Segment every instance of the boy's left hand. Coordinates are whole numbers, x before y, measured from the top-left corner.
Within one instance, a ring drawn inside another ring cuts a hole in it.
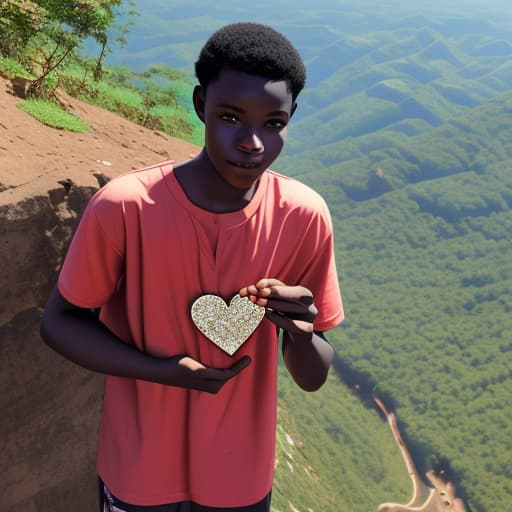
[[[312,292],[308,289],[302,286],[289,286],[279,280],[272,278],[263,278],[255,284],[245,287],[240,290],[241,297],[248,297],[253,303],[266,308],[266,316],[276,325],[280,328],[291,333],[300,334],[311,334],[313,331],[313,322],[318,312],[314,304],[314,298]]]

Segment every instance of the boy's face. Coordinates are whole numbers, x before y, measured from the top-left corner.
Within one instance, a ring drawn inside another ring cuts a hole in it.
[[[291,94],[285,81],[271,81],[266,78],[226,68],[220,74],[218,79],[208,85],[206,92],[199,88],[195,90],[194,101],[197,113],[205,125],[205,149],[210,161],[218,173],[232,186],[238,188],[249,188],[271,164],[281,152],[287,136],[287,126],[295,107]]]

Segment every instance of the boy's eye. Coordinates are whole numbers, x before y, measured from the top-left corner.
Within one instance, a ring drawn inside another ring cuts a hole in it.
[[[266,122],[266,125],[270,127],[271,128],[281,129],[285,127],[287,123],[279,119],[271,119]]]
[[[232,123],[238,123],[239,121],[238,117],[235,115],[231,113],[224,113],[219,115],[220,119]]]

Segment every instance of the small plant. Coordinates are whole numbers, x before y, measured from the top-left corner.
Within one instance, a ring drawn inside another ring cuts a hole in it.
[[[0,75],[2,75],[8,79],[11,79],[17,77],[26,78],[24,79],[30,80],[34,79],[33,75],[28,72],[18,61],[12,58],[0,55]]]
[[[41,122],[49,126],[59,129],[82,133],[89,132],[89,127],[86,122],[74,115],[63,110],[60,105],[53,101],[32,98],[25,101],[19,105],[19,108]]]

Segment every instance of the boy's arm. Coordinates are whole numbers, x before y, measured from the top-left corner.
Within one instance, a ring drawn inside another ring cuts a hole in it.
[[[243,370],[250,362],[249,357],[244,357],[228,368],[216,368],[206,367],[199,362],[184,354],[166,358],[158,358],[142,352],[119,339],[106,328],[90,310],[77,307],[66,300],[55,287],[51,294],[45,309],[41,325],[41,338],[53,349],[65,357],[85,368],[105,374],[136,379],[213,393],[217,393],[225,383]]]
[[[315,391],[321,387],[327,378],[328,372],[332,364],[334,356],[334,350],[324,337],[323,333],[314,332],[306,334],[293,333],[285,330],[283,333],[283,357],[287,368],[294,380],[300,387],[306,391]]]
[[[321,333],[313,332],[313,322],[317,314],[313,296],[310,290],[301,286],[288,286],[276,279],[262,279],[257,284],[240,289],[241,296],[248,296],[250,300],[267,309],[266,316],[283,330],[283,357],[287,368],[296,383],[303,389],[307,391],[314,391],[321,387],[325,381],[334,357],[334,350]]]

